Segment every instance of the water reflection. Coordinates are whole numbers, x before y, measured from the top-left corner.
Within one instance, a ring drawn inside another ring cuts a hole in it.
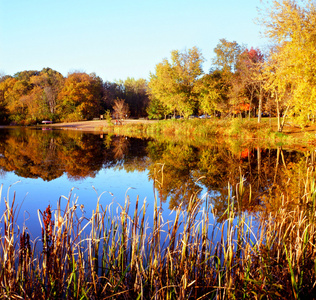
[[[69,132],[52,130],[43,132],[38,130],[1,130],[0,139],[0,169],[7,172],[14,171],[18,176],[26,178],[41,178],[46,181],[50,181],[59,177],[65,173],[71,180],[79,180],[88,177],[94,178],[96,174],[104,167],[108,168],[126,164],[131,160],[137,164],[137,156],[143,158],[146,154],[146,141],[131,139],[127,139],[123,137],[105,136],[102,138],[98,135],[83,133],[72,131]],[[139,165],[134,167],[139,170]],[[139,151],[133,151],[136,147]],[[127,155],[131,151],[133,155]]]
[[[301,175],[306,173],[309,167],[314,165],[314,151],[285,151],[281,147],[271,148],[262,148],[252,145],[236,146],[228,143],[219,145],[218,141],[210,141],[203,145],[198,145],[121,137],[122,136],[97,135],[72,131],[67,132],[55,130],[46,131],[34,130],[0,130],[0,174],[13,171],[18,177],[31,178],[40,178],[47,182],[66,174],[69,179],[76,181],[89,177],[93,179],[100,170],[110,168],[131,172],[148,170],[148,179],[154,183],[158,198],[163,203],[168,202],[169,209],[177,208],[182,202],[184,208],[192,197],[201,198],[206,191],[210,195],[209,199],[220,216],[227,208],[227,200],[229,192],[228,182],[234,187],[230,192],[232,196],[238,196],[238,205],[241,210],[255,211],[263,207],[272,208],[276,204],[271,202],[271,196],[285,194],[298,201],[304,192]],[[237,193],[235,187],[239,183],[242,176],[244,191]]]
[[[288,193],[292,190],[292,197],[297,197],[303,192],[296,190],[304,185],[296,183],[303,178],[298,175],[304,173],[313,163],[311,152],[284,151],[281,147],[274,149],[263,149],[259,147],[243,147],[235,151],[227,145],[218,145],[218,143],[210,143],[205,146],[197,147],[185,145],[175,145],[150,142],[148,146],[148,154],[154,164],[149,165],[149,175],[152,179],[158,177],[156,168],[157,162],[163,167],[157,187],[159,196],[163,202],[169,199],[170,208],[176,207],[182,202],[187,203],[193,194],[200,195],[202,187],[211,195],[210,200],[219,216],[226,211],[228,203],[228,194],[237,198],[239,209],[243,211],[255,211],[268,205],[271,198],[278,193]],[[243,191],[235,191],[239,186],[241,178],[243,179]],[[227,187],[229,182],[232,187]]]

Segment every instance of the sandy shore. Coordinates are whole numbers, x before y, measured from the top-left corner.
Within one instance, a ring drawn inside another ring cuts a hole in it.
[[[82,121],[67,123],[56,123],[47,125],[43,125],[43,126],[52,127],[56,127],[67,130],[72,130],[93,131],[97,131],[102,128],[108,126],[108,124],[106,120],[92,120],[90,121]],[[127,119],[123,121],[123,124],[136,123],[134,124],[141,123],[149,123],[158,122],[154,120],[136,119]]]

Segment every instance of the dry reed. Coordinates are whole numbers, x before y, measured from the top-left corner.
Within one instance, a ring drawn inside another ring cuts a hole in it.
[[[112,204],[104,207],[100,204],[100,196],[90,219],[80,212],[77,202],[71,203],[69,195],[66,207],[62,210],[60,198],[54,211],[49,205],[44,212],[39,212],[39,223],[42,229],[42,239],[32,241],[26,227],[19,228],[16,221],[18,210],[15,200],[15,194],[10,204],[9,197],[4,198],[5,210],[0,221],[1,238],[0,243],[0,299],[313,299],[316,293],[315,200],[316,196],[315,181],[307,177],[305,184],[305,194],[302,200],[303,204],[290,210],[285,205],[278,211],[256,221],[240,210],[238,204],[245,191],[242,178],[233,194],[231,185],[228,190],[228,207],[223,216],[216,216],[208,200],[202,201],[193,196],[186,209],[180,206],[174,213],[173,221],[164,221],[160,205],[156,198],[154,206],[153,225],[149,227],[146,201],[142,205],[138,198],[132,215],[130,212],[130,200],[126,198],[125,205],[114,212]],[[217,223],[213,220],[223,220]]]

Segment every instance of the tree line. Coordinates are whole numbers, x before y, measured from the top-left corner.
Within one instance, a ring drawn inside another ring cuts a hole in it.
[[[129,78],[124,81],[104,82],[95,73],[73,72],[65,77],[57,71],[47,68],[40,71],[21,71],[12,76],[1,76],[0,81],[0,123],[32,124],[45,119],[56,121],[72,121],[96,118],[107,111],[115,117],[120,118],[131,116],[137,118],[144,117],[159,119],[178,115],[187,118],[192,115],[206,114],[210,116],[225,117],[241,116],[246,117],[258,117],[258,123],[264,115],[277,116],[279,132],[284,127],[285,118],[290,117],[302,126],[314,119],[316,88],[316,68],[314,62],[316,55],[316,6],[313,0],[278,0],[263,9],[260,21],[266,36],[272,42],[268,49],[250,48],[222,38],[214,49],[215,55],[208,73],[202,72],[204,59],[200,50],[196,47],[183,51],[175,50],[171,52],[171,57],[157,64],[154,72],[149,74],[149,80]]]
[[[82,72],[74,72],[69,74],[66,78],[59,72],[45,67],[42,71],[24,71],[16,73],[14,76],[2,76],[0,80],[0,104],[1,110],[0,123],[33,124],[43,120],[62,121],[69,121],[88,120],[98,117],[106,111],[111,109],[123,101],[125,105],[129,107],[127,113],[131,112],[136,117],[144,117],[146,114],[146,107],[148,100],[147,91],[147,84],[145,80],[141,79],[136,80],[132,78],[128,78],[124,81],[119,81],[114,83],[108,82],[104,82],[95,73],[89,74]]]

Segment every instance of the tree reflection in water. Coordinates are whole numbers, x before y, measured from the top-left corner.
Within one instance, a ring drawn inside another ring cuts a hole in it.
[[[242,211],[255,212],[259,209],[277,209],[278,204],[276,200],[272,201],[272,196],[277,196],[279,200],[282,194],[292,199],[294,203],[299,203],[301,198],[304,194],[303,174],[315,164],[314,151],[284,151],[281,147],[265,148],[254,145],[240,145],[231,141],[224,143],[216,141],[209,141],[202,145],[195,145],[183,143],[176,143],[164,141],[129,138],[118,136],[99,135],[74,131],[49,130],[45,131],[28,129],[12,130],[1,129],[0,134],[0,177],[7,172],[14,171],[16,175],[26,178],[41,178],[47,182],[66,174],[70,180],[79,180],[87,177],[94,178],[99,171],[105,168],[123,169],[128,172],[148,170],[148,179],[154,182],[157,194],[161,202],[168,202],[170,209],[177,208],[182,202],[182,207],[186,207],[192,197],[201,198],[206,191],[214,208],[220,216],[227,209],[228,183],[235,187],[243,176],[245,189],[237,204]],[[231,190],[231,196],[237,195],[235,188]]]
[[[152,163],[149,167],[149,175],[152,179],[156,178],[156,188],[161,201],[169,200],[170,209],[177,207],[182,201],[186,206],[191,196],[202,197],[206,189],[210,201],[219,216],[226,211],[228,203],[228,194],[238,200],[236,204],[241,211],[255,212],[259,210],[275,207],[275,198],[279,199],[282,193],[294,201],[299,199],[304,194],[302,174],[306,174],[309,167],[314,166],[313,151],[285,151],[280,147],[274,148],[264,148],[248,145],[237,149],[216,142],[203,146],[197,147],[185,145],[176,145],[165,143],[150,142],[148,146],[148,154],[152,159]],[[242,177],[244,190],[241,194],[234,188],[238,186]],[[159,165],[161,170],[156,170]]]
[[[128,152],[129,144],[129,140],[125,137],[121,136],[113,140],[113,147],[114,147],[113,151],[114,155],[114,159],[119,160],[123,159],[126,154],[127,156]]]

